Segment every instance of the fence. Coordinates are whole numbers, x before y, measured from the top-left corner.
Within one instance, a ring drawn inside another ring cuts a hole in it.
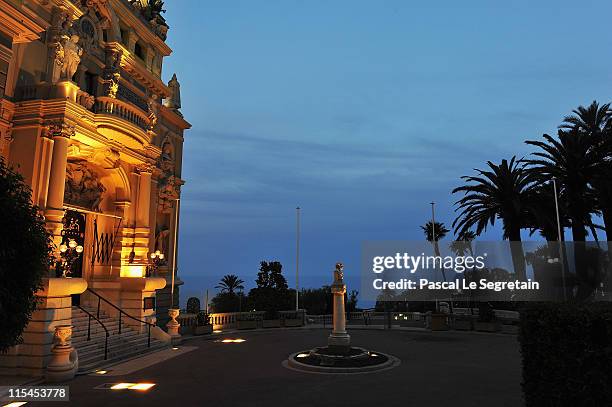
[[[243,328],[260,328],[264,327],[264,311],[252,311],[250,312],[242,312],[214,313],[210,314],[210,322],[214,330],[242,329]],[[301,326],[305,325],[305,314],[303,310],[297,311],[278,311],[279,319],[273,321],[278,321],[278,327]],[[181,313],[177,319],[182,327],[192,327],[197,325],[197,314]],[[275,324],[265,324],[266,326],[275,327]]]

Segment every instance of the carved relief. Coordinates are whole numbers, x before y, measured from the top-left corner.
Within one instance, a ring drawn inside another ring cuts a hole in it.
[[[158,200],[158,211],[162,213],[172,213],[173,202],[180,196],[180,187],[183,183],[183,181],[173,175],[168,177],[160,180],[158,184],[159,193]]]
[[[72,20],[67,10],[60,8],[55,8],[52,18],[52,22],[49,31],[49,40],[48,44],[49,50],[50,64],[49,68],[50,72],[50,79],[52,83],[56,83],[60,80],[65,61],[65,52],[64,45],[69,36],[72,25]]]
[[[170,231],[167,227],[163,226],[157,230],[155,238],[155,250],[159,250],[160,252],[165,254],[169,253],[169,241]]]
[[[175,164],[173,148],[172,144],[168,141],[164,141],[162,145],[162,149],[160,156],[158,160],[158,166],[165,175],[165,176],[174,175]]]
[[[159,104],[157,100],[157,94],[152,94],[149,99],[147,103],[148,107],[148,120],[149,118],[148,130],[153,130],[156,125],[158,120],[159,110]]]
[[[49,138],[60,137],[64,137],[69,138],[75,135],[75,127],[64,122],[58,122],[50,122],[46,124],[45,131],[45,136]]]
[[[71,161],[67,163],[64,202],[70,204],[90,209],[96,211],[101,211],[100,205],[102,201],[106,189],[100,181],[95,171],[89,168],[86,160]]]

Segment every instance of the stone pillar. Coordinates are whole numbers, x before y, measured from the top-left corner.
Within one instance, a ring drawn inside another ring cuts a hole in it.
[[[64,196],[67,160],[67,153],[69,142],[69,138],[74,135],[75,131],[74,127],[62,122],[48,124],[47,133],[54,140],[49,181],[45,214],[47,221],[47,228],[54,236],[58,236],[62,226]]]
[[[348,352],[350,345],[350,337],[346,331],[346,323],[344,299],[346,291],[346,286],[343,281],[343,267],[342,263],[337,263],[334,273],[334,281],[332,284],[331,289],[333,296],[333,329],[331,334],[328,338],[328,346],[337,352],[342,353]]]
[[[149,228],[151,197],[151,189],[152,167],[149,165],[142,165],[137,169],[140,174],[139,186],[138,201],[136,216],[136,226],[142,228]]]
[[[23,342],[9,349],[6,354],[0,353],[0,374],[43,377],[47,374],[47,369],[52,365],[51,369],[65,377],[73,374],[73,369],[69,368],[68,363],[76,370],[76,352],[66,352],[67,347],[56,348],[58,338],[56,333],[59,326],[72,326],[71,294],[82,294],[87,289],[87,282],[81,278],[44,278],[41,290],[35,294],[39,302],[22,334]],[[61,334],[65,334],[65,328]]]

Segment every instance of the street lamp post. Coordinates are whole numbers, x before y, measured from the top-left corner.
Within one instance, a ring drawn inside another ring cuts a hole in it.
[[[156,250],[156,251],[150,254],[150,261],[148,267],[147,265],[146,273],[146,277],[157,276],[157,272],[160,265],[164,259],[165,257],[163,253],[162,253],[158,250]]]
[[[84,250],[83,246],[79,244],[76,240],[71,238],[66,243],[62,243],[59,247],[59,257],[56,263],[56,271],[62,271],[61,277],[68,277],[68,274],[72,274],[72,269],[75,262],[79,257]]]
[[[300,310],[299,309],[299,261],[300,239],[300,209],[299,205],[296,209],[296,299],[295,297],[296,311]]]
[[[565,274],[565,259],[562,240],[562,232],[560,218],[558,200],[558,195],[557,191],[556,178],[554,177],[552,178],[554,197],[556,214],[558,237],[559,251],[560,259],[561,271],[563,290],[563,298],[565,302],[567,299],[566,287]]]

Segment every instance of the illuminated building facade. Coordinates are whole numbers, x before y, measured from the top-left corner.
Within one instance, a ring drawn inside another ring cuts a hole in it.
[[[0,0],[0,155],[21,173],[32,189],[32,199],[45,215],[48,229],[53,235],[57,253],[56,265],[40,296],[46,299],[41,308],[54,311],[52,316],[34,315],[32,325],[37,321],[42,328],[28,328],[24,334],[24,344],[14,351],[10,366],[25,374],[38,374],[50,359],[54,325],[70,323],[71,305],[96,305],[93,291],[135,317],[165,325],[170,301],[172,280],[177,256],[176,241],[180,201],[183,131],[191,127],[180,112],[180,86],[174,74],[168,84],[162,81],[163,59],[172,52],[165,42],[168,26],[161,14],[162,1],[139,0]],[[66,264],[64,253],[71,243],[80,251]],[[151,254],[158,252],[164,258],[152,261]],[[51,298],[60,298],[55,306]]]

